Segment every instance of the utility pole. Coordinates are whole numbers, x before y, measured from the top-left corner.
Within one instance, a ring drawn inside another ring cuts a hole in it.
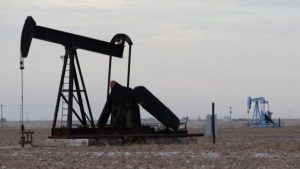
[[[19,122],[21,125],[22,121],[22,105],[20,103],[19,108]]]
[[[28,123],[29,120],[28,115],[28,111],[26,111],[26,122]]]
[[[289,111],[288,118],[291,119],[292,119],[292,110],[290,108]]]
[[[232,117],[231,119],[232,111],[232,107],[230,105],[229,109],[230,117],[230,125],[231,123]]]
[[[1,128],[3,128],[3,121],[4,123],[3,114],[3,107],[6,106],[2,104],[0,105],[1,109]]]

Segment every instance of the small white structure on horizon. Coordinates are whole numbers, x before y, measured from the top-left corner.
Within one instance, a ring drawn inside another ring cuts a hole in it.
[[[231,120],[230,116],[224,116],[223,119],[224,122],[230,122]]]

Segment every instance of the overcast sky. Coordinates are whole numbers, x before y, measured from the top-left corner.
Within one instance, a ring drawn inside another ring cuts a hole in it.
[[[165,0],[47,0],[40,1],[36,0],[20,1],[16,0],[0,0],[0,47],[1,51],[0,72],[0,104],[4,104],[4,115],[10,120],[18,119],[19,105],[21,101],[20,94],[21,83],[19,66],[21,30],[27,16],[32,15],[38,25],[108,41],[117,33],[127,33],[133,41],[131,87],[144,85],[180,117],[187,116],[194,118],[202,117],[211,112],[211,102],[215,102],[217,114],[221,117],[229,115],[229,106],[232,106],[233,118],[248,117],[247,112],[246,100],[248,96],[254,97],[263,96],[269,100],[271,109],[274,113],[274,118],[283,117],[300,118],[300,68],[299,64],[300,24],[300,1],[294,0]],[[64,54],[64,48],[60,45],[33,39],[28,57],[25,61],[24,82],[25,114],[27,112],[30,120],[52,119],[55,105],[62,64],[60,56]],[[86,51],[78,50],[80,60],[94,116],[98,118],[104,104],[106,96],[106,86],[108,62],[108,56]],[[125,85],[126,79],[127,52],[122,59],[114,59],[112,78]],[[151,117],[148,113],[142,111],[142,117]]]

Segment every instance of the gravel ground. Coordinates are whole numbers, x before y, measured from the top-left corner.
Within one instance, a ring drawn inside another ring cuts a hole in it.
[[[261,128],[227,127],[218,129],[217,143],[214,146],[207,137],[202,137],[198,143],[192,142],[188,144],[140,144],[112,146],[88,146],[66,147],[62,146],[54,147],[44,147],[46,138],[50,134],[50,130],[44,129],[35,129],[34,142],[38,147],[29,147],[22,148],[18,145],[19,135],[17,129],[0,129],[0,169],[14,169],[57,168],[61,169],[78,168],[85,168],[89,169],[98,168],[137,168],[141,169],[168,168],[256,168],[270,168],[274,169],[291,168],[300,168],[300,127],[268,128]],[[190,130],[195,132],[195,129]]]

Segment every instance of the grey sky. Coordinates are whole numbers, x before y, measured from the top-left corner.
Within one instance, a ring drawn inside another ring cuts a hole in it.
[[[143,0],[45,0],[41,1],[33,0],[20,1],[14,0],[0,0],[0,43],[1,53],[0,75],[1,79],[0,88],[0,103],[5,104],[4,110],[8,119],[18,119],[18,106],[20,98],[19,46],[22,27],[27,16],[31,15],[39,25],[99,39],[108,41],[117,33],[126,33],[133,39],[133,52],[131,86],[144,85],[166,104],[177,116],[203,117],[211,111],[211,102],[216,101],[216,109],[220,117],[228,114],[229,105],[233,107],[233,117],[247,117],[246,98],[250,96],[264,96],[270,101],[270,105],[275,117],[295,117],[300,118],[300,88],[299,45],[300,39],[300,1],[260,0],[223,0],[166,0],[162,1],[154,0],[149,1]],[[28,57],[25,61],[25,112],[29,112],[29,119],[52,119],[54,109],[62,63],[59,57],[65,52],[62,46],[34,39]],[[107,73],[108,56],[84,51],[78,51],[94,115],[97,119],[104,105]],[[127,54],[124,59],[115,59],[113,66],[113,78],[125,85]],[[143,117],[150,117],[147,113],[143,112]]]

